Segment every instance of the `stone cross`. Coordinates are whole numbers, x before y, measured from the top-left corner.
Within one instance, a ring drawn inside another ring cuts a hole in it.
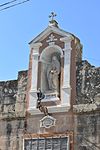
[[[50,16],[49,14],[49,19],[50,17],[52,22],[53,21],[55,16],[58,16],[53,12],[52,11]]]

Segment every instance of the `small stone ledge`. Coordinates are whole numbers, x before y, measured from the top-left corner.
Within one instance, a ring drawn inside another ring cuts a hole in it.
[[[51,113],[62,113],[60,112],[64,113],[62,112],[68,112],[70,110],[70,106],[65,106],[67,105],[61,106],[60,105],[56,106],[48,107],[48,112]],[[40,115],[44,113],[41,113],[39,109],[33,108],[29,109],[28,112],[32,115]]]
[[[73,111],[77,113],[88,112],[99,110],[100,110],[99,106],[100,108],[100,105],[95,104],[97,103],[90,104],[88,103],[86,104],[73,105]]]
[[[19,111],[18,113],[4,113],[0,115],[0,120],[4,120],[8,119],[13,120],[17,118],[25,118],[25,114],[27,113]]]

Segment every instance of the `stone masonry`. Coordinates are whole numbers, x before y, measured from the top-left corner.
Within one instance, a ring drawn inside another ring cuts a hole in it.
[[[0,150],[22,150],[22,139],[25,123],[25,108],[26,102],[25,98],[26,94],[27,78],[27,71],[22,71],[18,73],[18,78],[17,80],[7,81],[0,82]]]
[[[90,65],[87,61],[82,61],[77,64],[76,73],[77,74],[76,79],[76,103],[73,107],[74,115],[74,149],[77,150],[99,150],[100,148],[100,69]],[[18,79],[16,80],[8,81],[4,81],[0,82],[0,150],[22,150],[23,144],[23,136],[26,129],[27,131],[26,116],[26,103],[27,81],[27,71],[22,71],[18,73]],[[34,120],[33,122],[33,127],[34,125]],[[32,123],[32,121],[29,122]]]

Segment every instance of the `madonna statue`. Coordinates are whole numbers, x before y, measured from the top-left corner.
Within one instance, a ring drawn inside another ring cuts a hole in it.
[[[58,56],[53,55],[55,56],[52,56],[52,60],[51,63],[47,69],[47,78],[48,82],[49,90],[58,92],[59,94],[59,89],[60,83],[59,79],[60,71],[60,63],[57,57]]]

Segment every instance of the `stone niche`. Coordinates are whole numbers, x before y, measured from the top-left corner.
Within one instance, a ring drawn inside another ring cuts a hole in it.
[[[81,56],[76,58],[76,53],[76,49],[80,50],[80,47],[76,48],[77,42],[80,45],[79,41],[73,37],[74,36],[58,28],[50,27],[49,27],[45,30],[29,43],[30,44],[31,54],[30,65],[29,69],[30,73],[29,79],[30,77],[29,94],[28,109],[31,110],[36,109],[37,103],[37,93],[38,89],[42,89],[40,90],[44,93],[44,97],[42,101],[43,102],[49,102],[47,106],[54,106],[59,105],[59,106],[61,110],[61,106],[66,108],[66,106],[70,107],[71,103],[71,98],[72,94],[71,90],[73,87],[71,80],[74,75],[71,72],[72,67],[75,66],[75,57],[78,61],[79,57],[81,60]],[[50,70],[50,69],[53,64],[54,69]]]
[[[41,54],[40,57],[40,67],[41,65],[40,72],[40,88],[43,93],[44,93],[45,97],[44,96],[44,101],[49,100],[47,101],[55,100],[59,100],[61,93],[60,89],[61,85],[61,75],[62,77],[61,72],[62,74],[61,69],[61,61],[63,54],[60,47],[56,45],[57,46],[50,46],[44,49]]]
[[[32,68],[31,81],[31,85],[29,101],[29,109],[31,109],[36,108],[37,102],[37,90],[40,88],[42,92],[43,92],[45,96],[43,100],[41,101],[46,102],[51,102],[56,105],[65,106],[70,106],[71,84],[70,86],[70,72],[71,56],[71,52],[72,48],[71,47],[71,43],[72,39],[69,37],[65,37],[67,38],[60,38],[61,42],[64,43],[64,47],[63,49],[58,45],[53,43],[42,49],[41,53],[40,50],[40,46],[41,48],[42,44],[41,42],[37,43],[32,43],[31,45],[31,49],[33,49],[32,54]]]
[[[40,48],[42,45],[42,43],[34,43],[31,45],[31,49],[33,49],[32,54],[32,67],[31,82],[31,86],[29,98],[29,110],[36,108],[37,104],[37,93],[38,89],[42,89],[41,90],[44,94],[44,100],[43,98],[42,102],[50,102],[48,106],[51,106],[51,104],[58,105],[62,106],[60,107],[66,106],[70,106],[71,84],[70,86],[70,73],[71,49],[72,51],[71,44],[71,40],[73,39],[66,37],[68,38],[63,38],[59,39],[65,44],[65,46],[63,50],[59,45],[53,44],[46,46],[48,47],[43,48],[41,52],[40,53]]]

